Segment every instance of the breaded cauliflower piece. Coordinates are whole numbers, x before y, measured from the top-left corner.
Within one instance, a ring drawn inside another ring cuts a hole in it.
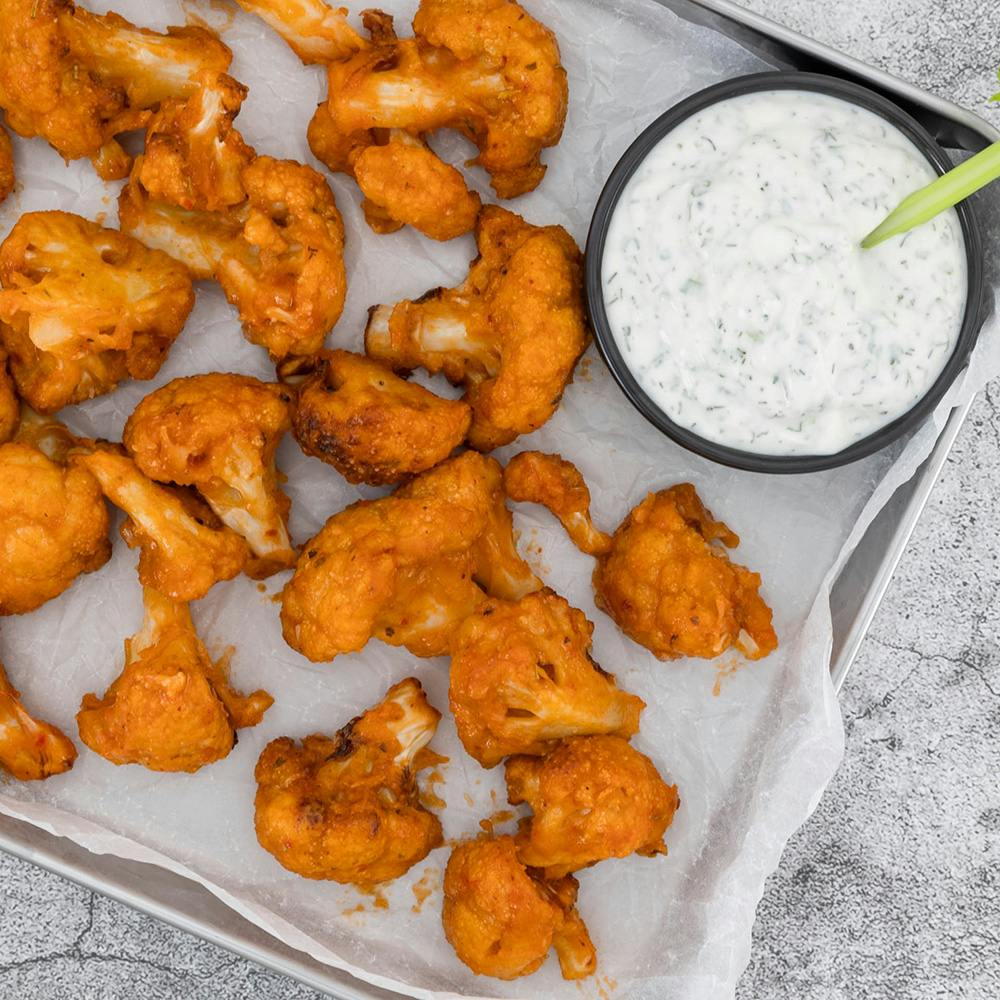
[[[572,541],[584,553],[597,556],[607,551],[611,544],[611,537],[594,526],[590,514],[590,492],[582,476],[574,465],[558,455],[529,451],[516,454],[506,466],[504,473],[504,488],[508,497],[515,502],[529,502],[543,505],[558,518]]]
[[[593,578],[596,602],[628,636],[662,660],[688,656],[711,658],[734,646],[750,659],[766,657],[779,645],[772,623],[772,612],[759,593],[761,576],[731,561],[723,548],[734,548],[740,538],[706,509],[692,484],[683,483],[650,495],[633,509],[614,534],[610,548],[599,557]]]
[[[470,267],[466,281],[455,289],[434,289],[417,300],[372,308],[365,335],[366,353],[403,372],[420,367],[432,373],[443,372],[452,383],[464,385],[474,415],[468,443],[486,452],[540,428],[553,414],[588,340],[582,293],[582,257],[572,238],[559,226],[535,227],[505,209],[490,205],[481,211],[475,232],[480,254]]]
[[[0,204],[5,200],[13,190],[16,181],[12,143],[7,131],[0,126]]]
[[[328,66],[328,94],[321,128],[311,127],[310,140],[326,128],[344,137],[374,129],[401,129],[418,136],[440,128],[453,128],[469,138],[480,149],[476,162],[490,174],[493,187],[500,198],[512,198],[535,189],[545,173],[540,151],[560,141],[569,94],[555,36],[512,0],[422,0],[413,21],[414,38],[396,39],[390,16],[370,11],[365,22],[372,36],[370,45]]]
[[[465,402],[443,399],[421,386],[398,377],[383,364],[350,352],[338,349],[304,359],[296,359],[281,369],[282,378],[295,381],[305,376],[295,395],[292,431],[303,451],[335,467],[350,483],[394,484],[442,463],[464,439],[471,421],[471,411]]]
[[[0,6],[0,106],[5,110],[8,126],[25,138],[41,136],[67,160],[90,158],[102,180],[126,177],[132,160],[115,139],[118,134],[144,127],[152,110],[161,102],[174,97],[187,97],[194,91],[196,74],[206,71],[225,72],[231,61],[231,52],[212,32],[196,27],[168,28],[165,34],[139,28],[114,13],[96,15],[75,6],[72,0],[5,0]]]
[[[441,715],[429,704],[417,679],[409,678],[391,687],[381,702],[344,726],[333,738],[312,734],[299,744],[286,736],[269,743],[256,765],[255,827],[259,843],[284,867],[300,876],[368,887],[398,878],[443,842],[440,821],[420,803],[417,773],[441,758],[424,749],[433,737]]]
[[[20,781],[41,780],[70,770],[77,756],[76,748],[63,732],[51,724],[34,719],[22,705],[18,691],[13,688],[1,663],[0,666],[0,773],[5,772]]]
[[[534,810],[531,818],[523,821],[516,839],[519,857],[526,865],[544,870],[545,878],[558,878],[608,858],[622,858],[634,853],[649,857],[668,852],[662,837],[680,804],[676,786],[665,784],[650,759],[616,735],[569,737],[543,758],[520,756],[507,758],[505,769],[510,804],[526,803]]]
[[[0,444],[7,442],[13,437],[20,419],[20,406],[13,382],[8,371],[6,354],[0,346]]]
[[[123,444],[143,474],[159,482],[195,486],[222,522],[246,540],[256,560],[252,575],[267,575],[295,564],[296,555],[286,530],[290,501],[278,487],[279,477],[273,460],[281,437],[290,427],[290,395],[283,387],[243,375],[212,373],[176,379],[142,399],[125,425]]]
[[[100,569],[110,558],[109,513],[97,481],[84,469],[64,466],[59,450],[52,450],[53,458],[43,452],[45,430],[23,423],[14,440],[0,446],[0,616],[30,612],[66,590],[79,575]]]
[[[239,180],[247,199],[223,212],[184,208],[150,197],[139,178],[145,166],[142,159],[119,197],[119,219],[123,230],[183,262],[196,278],[215,278],[238,310],[246,339],[267,349],[275,361],[290,355],[309,355],[321,350],[326,335],[340,317],[346,293],[346,273],[343,260],[344,228],[331,190],[319,172],[294,161],[258,156],[241,170]]]
[[[284,637],[291,647],[315,662],[331,661],[339,654],[360,650],[372,636],[392,645],[403,645],[416,656],[430,657],[447,652],[454,629],[488,597],[482,586],[541,586],[515,551],[512,537],[505,544],[501,536],[505,526],[510,531],[509,511],[505,522],[497,507],[503,507],[500,466],[496,462],[469,451],[430,470],[384,498],[356,503],[330,518],[318,534],[304,546],[294,574],[283,590],[281,618]],[[485,564],[494,554],[506,561],[499,567]]]
[[[104,495],[127,515],[119,531],[129,547],[140,549],[138,573],[141,583],[178,602],[188,602],[202,598],[216,582],[233,578],[242,571],[249,557],[249,549],[245,540],[222,523],[211,509],[189,488],[163,486],[146,477],[129,457],[110,447],[102,447],[95,450],[75,453],[70,464],[82,466],[99,482]]]
[[[0,336],[10,357],[10,368],[20,395],[42,414],[110,392],[125,378],[150,379],[159,371],[168,351],[184,325],[194,303],[193,285],[186,269],[164,253],[149,249],[131,237],[63,211],[23,214],[0,247]]]
[[[549,883],[527,869],[518,857],[513,837],[505,836],[464,841],[453,849],[444,875],[442,921],[446,936],[460,960],[475,973],[510,980],[533,973],[543,964],[552,946],[556,951],[563,977],[570,980],[589,977],[596,970],[596,953],[588,932],[575,907],[578,885],[572,875]]]
[[[240,6],[249,13],[257,15],[278,33],[305,64],[326,63],[350,57],[353,53],[366,47],[367,42],[350,27],[346,20],[347,10],[330,6],[322,0],[237,0]]]
[[[589,656],[593,626],[582,613],[548,588],[514,601],[492,600],[485,603],[456,630],[451,643],[450,702],[459,736],[468,754],[489,769],[511,754],[543,755],[552,751],[558,741],[574,735],[611,734],[627,738],[637,733],[643,700],[616,688],[614,676],[603,671]]]
[[[239,245],[221,259],[215,274],[229,300],[237,307],[247,340],[265,347],[276,361],[290,354],[305,355],[317,352],[342,312],[346,291],[343,224],[332,193],[324,178],[311,168],[295,162],[260,156],[242,171],[241,179],[248,196],[248,208]]]
[[[146,586],[143,591],[145,618],[140,632],[125,641],[125,667],[102,698],[85,694],[77,717],[80,739],[95,752],[115,764],[139,764],[153,771],[193,772],[228,755],[236,743],[236,729],[257,726],[274,700],[262,689],[243,697],[228,684],[226,658],[213,663],[195,630],[187,604],[176,602]]]
[[[241,203],[247,198],[240,175],[256,154],[232,124],[248,92],[246,87],[226,74],[211,72],[197,76],[198,89],[185,100],[175,99],[164,102],[148,123],[144,150],[135,167],[136,179],[150,198],[189,210],[222,211]]]

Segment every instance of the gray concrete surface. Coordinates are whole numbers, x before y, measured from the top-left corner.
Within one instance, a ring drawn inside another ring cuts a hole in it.
[[[1000,587],[1000,544],[995,513],[1000,480],[1000,388],[978,399],[843,693],[848,755],[815,815],[792,841],[759,906],[753,959],[739,989],[739,1000],[987,1000],[1000,996]],[[316,994],[250,963],[15,860],[0,855],[0,1000],[26,997],[35,1000],[312,1000]],[[1000,55],[1000,0],[743,0],[749,6],[1000,121],[1000,112],[986,109]]]

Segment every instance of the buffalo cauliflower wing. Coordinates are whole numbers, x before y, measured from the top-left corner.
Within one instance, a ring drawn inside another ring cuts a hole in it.
[[[570,980],[586,978],[596,970],[596,953],[586,927],[576,909],[577,882],[571,875],[550,883],[524,867],[511,836],[464,841],[453,849],[444,875],[442,921],[445,934],[460,960],[477,974],[510,980],[533,973],[543,964],[551,947],[555,948],[563,977]]]
[[[429,704],[417,679],[409,678],[391,687],[381,702],[344,726],[333,738],[313,734],[299,744],[287,737],[274,740],[265,748],[256,766],[255,826],[259,843],[284,867],[300,876],[368,887],[398,878],[443,842],[440,821],[420,803],[417,773],[441,758],[424,748],[434,736],[441,715]]]
[[[297,359],[283,368],[281,374],[299,382],[295,397],[292,430],[303,451],[335,467],[349,482],[377,485],[397,483],[443,462],[465,438],[472,417],[468,406],[463,402],[443,399],[421,386],[405,381],[379,362],[339,349],[306,359]]]
[[[520,591],[541,586],[516,552],[510,532],[510,513],[505,509],[499,464],[470,451],[421,474],[386,498],[356,503],[332,517],[302,551],[294,575],[283,590],[281,620],[287,644],[315,662],[330,661],[342,653],[360,650],[372,636],[392,645],[402,645],[419,657],[445,654],[455,628],[485,600],[491,586]],[[494,557],[505,561],[499,566],[489,565]]]
[[[273,359],[316,353],[340,316],[346,293],[346,274],[343,257],[344,229],[331,189],[319,172],[294,161],[258,156],[240,170],[239,181],[246,199],[220,212],[185,207],[151,197],[140,180],[145,165],[142,157],[119,198],[119,219],[123,230],[185,264],[196,278],[215,278],[238,311],[246,339],[267,349]],[[182,186],[194,190],[186,181]]]
[[[20,406],[13,383],[8,371],[6,353],[0,347],[0,444],[5,443],[13,437],[20,419]]]
[[[247,88],[225,73],[209,73],[198,76],[199,87],[189,98],[166,100],[147,125],[144,151],[136,166],[136,178],[150,198],[186,209],[220,211],[241,203],[246,197],[241,178],[242,170],[256,155],[232,124],[247,94]]]
[[[146,477],[129,457],[111,448],[104,448],[73,454],[70,463],[84,467],[98,481],[105,496],[127,515],[119,531],[129,547],[140,548],[138,574],[141,583],[176,601],[188,602],[202,598],[216,582],[233,578],[244,569],[250,552],[245,540],[223,524],[209,507],[190,488],[164,486]]]
[[[45,414],[111,391],[123,378],[150,379],[158,372],[172,343],[179,334],[195,302],[191,280],[185,268],[162,252],[148,249],[133,238],[66,212],[51,211],[23,214],[0,248],[0,335],[10,357],[10,368],[20,395],[36,410]]]
[[[15,439],[0,446],[0,615],[20,614],[34,610],[66,590],[80,574],[96,571],[110,559],[109,515],[99,484],[87,470],[63,465],[59,448],[51,457],[43,451],[46,430],[23,423]]]
[[[480,212],[476,233],[480,256],[472,263],[466,282],[454,289],[434,289],[417,300],[372,309],[366,331],[366,353],[401,371],[423,368],[431,373],[443,372],[452,383],[463,385],[474,415],[468,442],[480,451],[489,451],[541,427],[553,414],[588,339],[582,294],[582,257],[572,238],[559,226],[535,227],[506,210],[491,205]]]
[[[245,697],[229,687],[225,659],[213,663],[196,632],[187,604],[173,601],[147,586],[143,592],[145,615],[142,629],[125,643],[125,668],[101,699],[90,693],[84,696],[77,718],[80,737],[89,748],[116,765],[139,764],[152,771],[193,772],[228,755],[236,743],[236,729],[256,726],[274,701],[268,693],[259,690]]]
[[[12,687],[2,664],[0,664],[0,772],[6,772],[18,781],[42,780],[69,770],[78,755],[72,742],[56,726],[34,719],[22,705],[18,691]]]
[[[114,13],[96,15],[76,6],[71,0],[5,0],[0,6],[0,103],[10,127],[22,137],[41,136],[67,160],[89,158],[104,181],[126,176],[132,161],[114,137],[145,125],[153,109],[168,98],[189,96],[196,87],[195,76],[204,71],[225,72],[231,60],[231,52],[213,33],[198,27],[168,28],[166,34],[139,28]]]
[[[15,173],[12,142],[6,130],[0,127],[0,204],[11,194],[15,184]]]
[[[478,163],[489,173],[494,190],[500,198],[512,198],[535,189],[545,173],[540,153],[560,140],[567,107],[567,82],[554,35],[513,0],[422,0],[413,21],[414,38],[397,39],[389,16],[378,11],[368,12],[365,21],[371,35],[370,43],[347,58],[329,63],[327,100],[321,111],[323,125],[310,128],[310,141],[321,160],[324,144],[315,140],[325,128],[344,138],[375,129],[400,129],[418,137],[439,128],[453,128],[469,138],[479,149]]]
[[[515,502],[528,502],[543,505],[558,518],[572,541],[582,552],[595,556],[607,551],[611,543],[611,537],[595,528],[590,515],[590,492],[582,476],[574,465],[557,455],[529,451],[516,454],[506,466],[504,472],[504,488],[508,497]]]
[[[628,738],[637,732],[644,701],[617,688],[613,676],[603,671],[589,656],[593,626],[582,613],[548,588],[514,602],[497,600],[487,602],[461,624],[451,641],[450,701],[458,734],[467,752],[485,767],[493,767],[510,754],[543,755],[550,752],[559,740],[578,735],[611,734]]]
[[[257,15],[278,33],[305,64],[324,63],[346,58],[367,45],[366,41],[351,28],[346,19],[347,11],[342,7],[331,7],[323,0],[237,0],[240,6],[249,13]]]
[[[290,501],[280,489],[274,457],[280,438],[290,426],[290,397],[283,387],[243,375],[213,373],[176,379],[142,399],[126,423],[122,442],[140,470],[153,481],[194,486],[224,524],[246,540],[255,558],[253,575],[267,575],[294,564],[296,556],[288,535],[287,522]]]
[[[593,577],[596,602],[628,636],[662,660],[687,656],[713,658],[734,645],[750,659],[766,657],[779,643],[772,625],[772,612],[759,593],[761,576],[731,561],[724,549],[738,546],[739,538],[723,522],[715,521],[690,483],[683,483],[647,496],[628,516],[615,532],[609,549],[600,556]]]
[[[543,870],[546,878],[557,878],[608,858],[623,858],[633,853],[648,856],[667,853],[663,837],[680,803],[676,787],[664,783],[652,762],[619,736],[598,735],[566,738],[545,758],[518,756],[507,759],[505,767],[509,802],[513,805],[528,803],[534,814],[523,823],[516,839],[519,856],[526,865]]]

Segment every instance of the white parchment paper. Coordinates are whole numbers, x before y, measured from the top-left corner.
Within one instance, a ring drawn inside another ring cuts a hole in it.
[[[235,644],[234,682],[248,690],[264,685],[277,699],[260,727],[243,731],[232,755],[193,776],[154,775],[137,767],[117,768],[83,748],[74,771],[41,784],[0,786],[0,810],[76,841],[93,851],[154,863],[199,881],[236,910],[290,944],[371,983],[417,996],[725,998],[748,960],[754,908],[788,838],[811,813],[843,753],[841,718],[828,673],[831,644],[829,581],[865,526],[931,449],[948,406],[907,443],[842,470],[802,477],[768,477],[725,470],[673,446],[633,412],[591,350],[550,424],[500,455],[528,447],[560,452],[580,466],[592,487],[596,521],[610,531],[648,491],[690,479],[711,509],[743,537],[734,558],[762,572],[782,646],[778,652],[717,681],[717,670],[739,664],[738,657],[662,664],[627,639],[592,604],[591,561],[573,549],[545,512],[525,507],[515,515],[523,549],[546,580],[596,622],[595,655],[648,704],[636,743],[679,788],[683,806],[667,835],[670,857],[607,862],[580,874],[580,907],[599,950],[599,976],[581,986],[562,982],[554,960],[529,979],[509,984],[473,975],[455,958],[440,929],[440,886],[446,848],[385,889],[387,908],[347,887],[305,881],[285,871],[257,845],[252,827],[253,766],[269,739],[335,730],[405,675],[418,675],[438,708],[447,709],[447,662],[419,660],[378,643],[329,665],[312,665],[283,644],[273,600],[287,576],[270,579],[265,594],[246,578],[219,585],[193,611],[210,650]],[[658,113],[689,93],[729,76],[768,68],[734,42],[682,20],[652,0],[526,0],[530,10],[557,32],[570,79],[571,104],[563,142],[546,156],[550,171],[537,191],[511,205],[531,221],[565,225],[582,244],[600,185],[627,144]],[[85,692],[102,692],[122,668],[122,641],[142,619],[134,555],[118,540],[111,563],[32,615],[2,621],[0,654],[30,706],[75,735],[74,715]],[[114,7],[138,22],[162,27],[194,12],[221,28],[236,54],[232,73],[251,87],[239,126],[259,151],[311,162],[304,130],[324,87],[319,70],[306,70],[262,24],[219,3],[119,0]],[[470,236],[443,246],[408,232],[378,238],[364,226],[354,185],[337,176],[331,180],[348,231],[349,302],[330,343],[359,350],[366,307],[460,281],[474,252]],[[274,377],[263,352],[245,343],[232,311],[215,285],[199,286],[197,307],[159,377],[65,413],[80,432],[117,439],[127,415],[143,395],[177,375],[219,370]],[[99,182],[87,164],[66,165],[41,142],[16,142],[21,191],[0,210],[3,236],[22,211],[58,207],[115,222],[114,189]],[[436,790],[448,803],[441,816],[449,839],[477,834],[479,820],[504,807],[501,769],[487,773],[465,755],[446,716],[435,745],[451,759]],[[290,438],[278,453],[293,501],[291,528],[300,543],[359,494],[332,470],[302,455]],[[1000,368],[1000,338],[992,322],[948,407],[966,399]],[[445,136],[436,146],[456,162],[471,154],[464,142]],[[413,5],[386,1],[405,30]],[[433,890],[421,908],[412,889],[417,882]],[[474,183],[487,196],[486,176],[474,171]]]

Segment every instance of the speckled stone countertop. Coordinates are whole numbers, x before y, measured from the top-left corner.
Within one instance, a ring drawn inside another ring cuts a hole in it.
[[[739,1000],[986,1000],[1000,996],[1000,621],[1000,542],[995,499],[1000,488],[1000,387],[978,398],[842,694],[847,734],[847,757],[815,814],[788,846],[779,871],[769,880],[758,914],[752,962],[739,988]],[[313,991],[14,859],[0,855],[0,998],[42,1000],[319,1000]],[[742,0],[743,4],[999,121],[1000,112],[986,107],[1000,60],[1000,0]]]

